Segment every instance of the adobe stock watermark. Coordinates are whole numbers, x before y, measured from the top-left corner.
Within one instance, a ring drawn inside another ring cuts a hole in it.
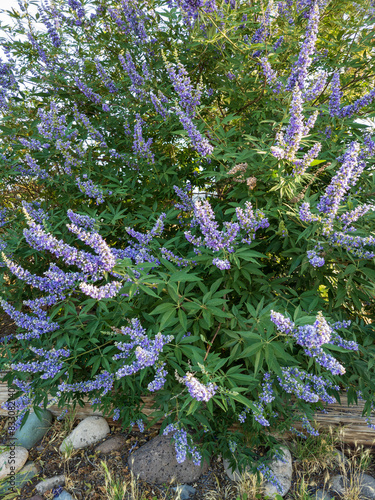
[[[7,444],[7,448],[9,451],[7,463],[5,462],[1,465],[7,469],[8,469],[7,478],[5,482],[8,486],[7,492],[16,493],[16,481],[15,477],[16,471],[16,465],[15,467],[16,459],[15,460],[16,452],[15,450],[16,446],[16,442],[14,439],[15,430],[16,430],[15,426],[17,418],[18,411],[16,410],[16,406],[15,401],[9,401],[9,399],[13,396],[16,389],[12,388],[8,388],[8,402],[7,408],[8,422],[8,431],[9,441]]]

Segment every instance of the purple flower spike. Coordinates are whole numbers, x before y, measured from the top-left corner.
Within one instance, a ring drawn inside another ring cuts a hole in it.
[[[340,107],[341,99],[343,94],[340,90],[340,77],[339,72],[336,71],[333,76],[331,83],[331,95],[329,103],[329,111],[331,116],[333,117],[339,115],[340,111]]]
[[[210,383],[206,386],[198,381],[192,374],[188,372],[185,377],[181,378],[188,389],[190,396],[198,401],[203,401],[207,402],[214,396],[217,389],[217,385]]]
[[[287,83],[286,90],[293,90],[297,84],[301,91],[305,90],[305,84],[308,73],[308,69],[312,63],[312,55],[314,54],[317,37],[320,18],[320,13],[319,2],[315,0],[310,10],[307,29],[297,62],[295,64]]]

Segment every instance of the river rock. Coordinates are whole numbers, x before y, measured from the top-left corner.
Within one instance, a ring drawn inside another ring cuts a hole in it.
[[[314,500],[331,500],[334,498],[334,494],[324,490],[320,489],[318,489],[313,497]]]
[[[351,485],[359,486],[361,498],[371,500],[375,499],[375,480],[373,477],[366,474],[355,474],[350,477],[339,475],[333,476],[331,480],[331,486],[332,490],[333,490],[341,495],[344,495],[346,491],[350,490]]]
[[[162,484],[163,483],[169,483],[173,480],[179,483],[191,483],[197,481],[200,476],[209,468],[207,462],[200,466],[196,466],[191,459],[186,459],[183,463],[179,464],[176,459],[176,453],[174,445],[171,441],[170,436],[157,436],[142,446],[130,455],[129,460],[129,466],[134,475],[150,483]]]
[[[112,453],[110,452],[116,451],[124,447],[126,441],[125,437],[121,435],[118,435],[111,438],[98,445],[95,449],[95,451],[105,454]]]
[[[5,478],[11,473],[16,473],[23,467],[26,462],[28,458],[28,451],[26,448],[19,446],[7,446],[2,449],[0,447],[0,480]]]
[[[287,447],[285,446],[280,448],[280,458],[279,456],[273,460],[269,466],[281,486],[281,493],[274,484],[268,481],[264,483],[264,495],[273,498],[277,495],[285,496],[291,487],[291,482],[293,470],[291,453]]]
[[[191,496],[195,494],[196,490],[194,487],[184,484],[182,485],[178,485],[177,487],[173,487],[172,489],[176,494],[178,499],[181,500],[188,500]]]
[[[54,476],[46,479],[38,483],[35,488],[36,489],[38,493],[43,494],[47,491],[52,489],[58,486],[66,484],[65,483],[65,475],[57,475],[59,476]]]
[[[40,418],[34,413],[30,413],[27,418],[23,426],[15,432],[14,436],[14,440],[16,440],[17,445],[22,446],[28,450],[32,448],[39,440],[41,440],[50,427],[52,422],[52,413],[47,410],[42,410]]]
[[[54,497],[54,500],[73,500],[73,497],[65,490],[63,490],[59,495]]]
[[[83,448],[96,443],[103,439],[110,431],[109,425],[103,417],[97,416],[89,416],[80,422],[78,426],[66,437],[60,446],[60,452],[68,451],[70,448],[77,449]]]

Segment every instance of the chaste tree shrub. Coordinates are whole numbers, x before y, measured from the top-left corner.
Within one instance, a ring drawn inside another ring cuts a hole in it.
[[[19,0],[19,7],[2,14],[1,109],[1,308],[17,323],[17,334],[2,337],[0,363],[8,384],[14,387],[19,420],[32,408],[83,404],[84,399],[125,426],[146,424],[144,397],[154,397],[154,421],[163,418],[163,432],[174,437],[179,462],[191,455],[197,464],[218,450],[241,467],[255,457],[254,448],[263,444],[272,456],[276,445],[274,431],[318,434],[310,419],[347,390],[349,404],[365,398],[365,417],[369,422],[374,403],[374,332],[373,328],[375,269],[373,124],[375,3],[361,0],[283,0],[278,2],[211,0],[62,0],[30,2]],[[269,475],[263,463],[257,469]],[[294,426],[300,420],[303,432]]]

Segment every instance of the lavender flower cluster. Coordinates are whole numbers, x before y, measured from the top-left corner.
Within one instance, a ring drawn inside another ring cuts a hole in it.
[[[314,1],[311,6],[308,19],[308,24],[305,37],[297,60],[292,69],[291,74],[288,80],[286,88],[288,90],[293,90],[297,85],[301,92],[305,89],[305,85],[308,74],[308,69],[312,63],[312,55],[314,54],[317,37],[320,18],[320,8],[319,1]]]
[[[271,320],[277,327],[280,332],[294,337],[298,345],[302,346],[306,355],[312,357],[319,364],[335,375],[341,375],[345,373],[345,369],[332,355],[325,353],[321,346],[329,343],[340,342],[340,337],[335,335],[332,339],[332,329],[321,313],[319,312],[313,325],[307,325],[296,327],[290,320],[279,313],[271,310]],[[356,344],[343,344],[347,348],[356,350]]]
[[[173,437],[175,445],[176,455],[176,459],[178,463],[183,463],[186,459],[187,453],[191,454],[193,463],[198,466],[201,464],[201,454],[197,451],[196,447],[189,444],[188,435],[185,429],[177,424],[168,424],[165,428],[162,435],[167,435],[173,432]]]
[[[66,382],[61,383],[58,387],[59,393],[68,392],[79,392],[84,393],[101,390],[102,397],[112,390],[115,379],[119,379],[125,376],[131,375],[147,367],[156,367],[156,375],[154,381],[148,385],[149,391],[156,391],[163,387],[165,382],[166,370],[164,369],[165,363],[159,363],[159,356],[164,346],[172,340],[174,336],[163,336],[160,332],[152,340],[148,338],[146,331],[141,325],[139,319],[133,318],[130,322],[130,326],[120,328],[120,332],[127,337],[130,337],[130,341],[122,342],[115,342],[115,346],[122,352],[113,356],[114,361],[120,359],[125,360],[122,366],[117,369],[115,373],[111,373],[104,371],[91,380],[70,384]],[[130,364],[126,364],[126,360],[135,355],[135,360]]]
[[[38,7],[39,15],[40,13],[40,18],[47,28],[47,31],[54,47],[56,48],[60,47],[60,46],[62,42],[60,37],[57,31],[55,26],[52,23],[50,19],[47,14],[49,14],[45,6],[43,5]]]
[[[271,153],[278,159],[283,159],[291,161],[294,165],[293,172],[294,176],[303,174],[312,161],[318,156],[321,148],[321,144],[317,143],[304,155],[302,159],[297,159],[296,154],[301,146],[301,141],[303,137],[307,135],[314,126],[319,112],[314,113],[304,122],[302,92],[299,86],[295,85],[293,92],[290,110],[290,121],[285,133],[279,132],[276,137],[277,141],[277,145],[271,148]]]
[[[187,240],[194,245],[196,253],[200,253],[203,246],[215,252],[223,251],[229,253],[233,253],[236,240],[242,230],[247,235],[240,240],[243,243],[251,244],[255,237],[255,232],[261,228],[267,228],[269,223],[263,212],[259,210],[253,211],[252,206],[250,202],[246,202],[244,209],[236,207],[236,215],[239,222],[224,222],[224,226],[225,230],[221,231],[218,228],[218,224],[215,219],[215,215],[210,204],[207,200],[203,201],[197,200],[193,206],[193,214],[192,227],[198,227],[203,236],[194,236],[190,230],[184,233]],[[230,265],[229,260],[215,257],[212,262],[216,267],[222,270],[229,269]],[[177,192],[182,195],[183,207],[189,208],[190,203],[184,192]]]
[[[170,108],[178,117],[183,127],[186,131],[191,141],[193,147],[201,156],[205,157],[209,156],[212,152],[214,148],[209,142],[206,137],[203,136],[194,123],[189,115],[178,106],[177,106]]]
[[[347,234],[355,230],[354,223],[368,212],[374,210],[374,206],[370,204],[363,204],[349,211],[340,214],[342,204],[351,189],[357,182],[366,165],[364,159],[365,155],[370,155],[374,153],[373,141],[367,136],[362,151],[359,142],[353,141],[345,153],[337,160],[341,162],[341,167],[332,178],[324,193],[317,202],[318,215],[311,212],[310,204],[306,202],[301,205],[299,212],[299,218],[306,223],[317,222],[321,225],[323,235],[331,246],[340,247],[359,258],[371,259],[375,256],[375,252],[366,249],[367,246],[375,246],[375,237],[371,236],[363,237]],[[321,267],[324,263],[324,258],[316,254],[322,250],[321,244],[308,253],[309,262],[315,267]]]
[[[102,97],[98,94],[96,93],[89,87],[77,77],[75,77],[74,80],[78,88],[88,99],[96,104],[102,104]]]
[[[124,366],[117,370],[116,377],[119,378],[135,373],[147,367],[155,365],[164,346],[165,345],[173,340],[173,336],[164,336],[159,332],[152,341],[149,339],[144,328],[142,328],[139,320],[133,319],[131,322],[131,326],[121,328],[121,333],[131,338],[131,342],[119,342],[115,343],[116,347],[122,352],[114,356],[114,359],[126,359],[130,356],[132,352],[131,350],[134,349],[135,359],[132,364]]]
[[[199,83],[197,89],[194,88],[188,73],[184,67],[180,62],[177,64],[177,68],[167,61],[166,62],[167,71],[175,91],[179,98],[179,106],[189,116],[194,117],[196,108],[200,103],[202,92],[202,87]]]
[[[114,93],[118,92],[118,89],[105,70],[102,65],[98,58],[95,58],[95,64],[97,71],[100,76],[103,83],[110,93]]]
[[[136,44],[143,44],[150,41],[146,28],[146,22],[148,17],[146,13],[141,10],[142,4],[134,0],[130,0],[128,1],[122,1],[119,9],[109,8],[107,9],[112,19],[116,24],[119,30],[126,34],[130,34],[134,36],[133,40],[136,40]]]
[[[343,94],[340,87],[340,76],[338,72],[335,72],[332,78],[331,83],[331,93],[329,105],[329,110],[331,117],[346,118],[350,117],[357,113],[363,108],[370,105],[374,101],[375,97],[375,89],[373,89],[362,97],[357,99],[352,104],[341,107],[341,101]]]
[[[11,98],[13,91],[17,86],[16,80],[13,73],[10,63],[3,63],[0,57],[0,109],[8,109],[9,99]]]
[[[185,259],[176,255],[171,251],[163,247],[161,250],[162,257],[169,261],[174,263],[175,264],[179,267],[186,267],[192,265],[193,265],[197,262],[186,259]]]
[[[162,213],[158,218],[155,224],[151,230],[145,233],[140,232],[128,227],[125,229],[128,234],[138,241],[136,242],[130,241],[128,246],[123,250],[118,249],[114,250],[118,258],[124,259],[127,258],[131,259],[136,264],[147,262],[154,263],[156,267],[161,262],[152,254],[151,245],[154,238],[161,235],[164,229],[164,222],[166,214]]]
[[[194,209],[194,205],[192,199],[192,186],[190,182],[191,181],[188,181],[185,187],[181,189],[177,186],[173,186],[174,190],[180,201],[180,202],[175,204],[174,207],[183,211],[188,212],[192,212]]]
[[[159,390],[164,387],[164,386],[166,382],[166,377],[168,374],[167,370],[165,369],[166,363],[164,362],[162,363],[156,363],[155,368],[156,368],[155,377],[153,381],[149,383],[147,387],[150,392],[154,392]]]
[[[181,380],[185,385],[189,392],[190,396],[198,401],[203,401],[207,402],[214,396],[217,390],[217,386],[212,383],[205,385],[198,381],[197,377],[194,377],[192,373],[188,372]]]
[[[281,388],[290,394],[294,394],[298,398],[311,403],[319,402],[319,399],[326,403],[331,404],[335,402],[335,398],[328,394],[327,389],[338,391],[340,388],[329,380],[321,376],[313,375],[294,367],[282,369],[282,377],[278,377],[278,381]]]
[[[148,160],[152,163],[154,163],[154,155],[151,150],[152,138],[149,138],[146,142],[143,136],[142,128],[142,124],[144,124],[144,120],[142,120],[138,112],[136,116],[136,121],[134,130],[134,134],[133,151],[139,154],[141,158],[144,158]]]
[[[96,204],[104,203],[103,190],[99,186],[95,185],[91,179],[86,180],[82,180],[77,176],[76,181],[77,186],[81,192],[90,198],[96,200]],[[87,179],[87,174],[83,174],[83,179]]]
[[[10,365],[13,370],[25,373],[34,373],[43,372],[40,376],[41,379],[53,378],[62,369],[64,362],[61,358],[68,357],[71,352],[67,349],[59,349],[57,350],[53,349],[49,351],[42,349],[38,349],[31,346],[30,350],[39,356],[45,358],[45,361],[38,361],[27,363],[13,363]]]
[[[270,424],[266,417],[266,410],[265,405],[271,403],[275,398],[272,387],[273,383],[271,379],[271,375],[268,373],[264,373],[264,380],[261,386],[262,387],[262,391],[259,396],[259,400],[262,402],[253,402],[254,409],[250,409],[249,407],[245,407],[243,411],[239,414],[238,419],[240,423],[244,423],[247,417],[247,414],[251,411],[255,420],[263,426],[270,426]]]
[[[180,7],[184,15],[184,20],[187,26],[192,27],[197,20],[200,11],[203,12],[210,13],[214,12],[218,10],[216,0],[168,0],[168,4],[170,8]]]

